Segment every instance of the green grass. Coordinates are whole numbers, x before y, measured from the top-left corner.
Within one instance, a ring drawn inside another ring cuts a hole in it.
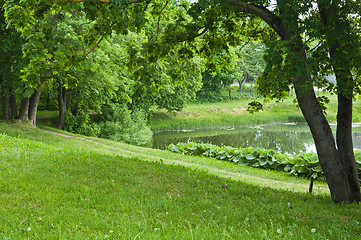
[[[265,111],[253,114],[249,114],[246,110],[248,102],[246,99],[241,101],[235,101],[223,103],[214,103],[192,104],[186,106],[182,112],[171,114],[161,110],[153,111],[153,118],[151,124],[152,130],[177,129],[212,128],[222,126],[234,126],[256,124],[283,121],[302,121],[303,118],[294,105],[284,103],[281,109],[277,109],[278,112],[272,111]]]
[[[247,105],[251,100],[247,99],[226,102],[214,103],[196,103],[187,105],[181,112],[176,112],[174,115],[163,110],[152,109],[153,117],[151,123],[152,129],[156,131],[161,130],[174,130],[185,129],[208,128],[215,128],[225,126],[233,127],[243,125],[251,125],[278,122],[301,122],[305,121],[303,116],[298,106],[292,101],[295,99],[295,95],[293,95],[281,102],[272,101],[264,104],[264,110],[258,113],[251,114],[246,111]],[[325,94],[317,92],[317,96],[325,95],[331,100],[327,107],[327,119],[331,122],[336,122],[337,104],[337,100],[335,95]],[[361,105],[359,101],[354,102],[353,122],[361,122]],[[256,99],[262,103],[263,99]]]
[[[248,168],[214,160],[180,155],[158,150],[137,147],[105,140],[73,135],[66,133],[67,137],[48,132],[41,129],[33,129],[25,125],[0,123],[0,138],[0,239],[7,239],[257,239],[359,239],[361,235],[360,205],[352,204],[344,205],[332,203],[329,195],[324,193],[325,183],[317,183],[317,194],[311,195],[306,193],[309,181],[279,173]]]

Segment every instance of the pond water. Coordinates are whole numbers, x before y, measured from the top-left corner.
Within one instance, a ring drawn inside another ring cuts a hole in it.
[[[313,141],[312,136],[306,123],[283,123],[281,124],[273,124],[253,126],[243,126],[235,128],[204,129],[198,130],[187,130],[155,133],[153,137],[153,148],[159,148],[163,149],[171,143],[176,144],[180,142],[190,142],[209,143],[221,146],[221,145],[244,148],[249,147],[257,147],[267,149],[273,149],[279,152],[293,154],[303,152],[317,152]],[[353,135],[354,149],[361,149],[361,124],[354,124]],[[332,126],[334,133],[335,131],[335,126]]]

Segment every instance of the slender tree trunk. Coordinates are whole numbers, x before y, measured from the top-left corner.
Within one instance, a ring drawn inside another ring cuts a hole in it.
[[[21,102],[21,104],[19,112],[19,119],[22,121],[28,121],[29,119],[29,115],[28,117],[29,111],[29,106],[30,98],[23,98]]]
[[[238,79],[235,80],[238,82],[239,86],[239,91],[242,92],[243,83],[246,82],[247,78],[248,78],[248,74],[245,74],[245,75],[242,80]]]
[[[46,104],[47,110],[50,110],[50,93],[48,93],[47,96],[46,100]]]
[[[67,100],[67,96],[68,90],[64,87],[60,86],[60,84],[59,83],[58,92],[58,96],[59,112],[59,116],[58,129],[63,129],[64,124],[65,120],[66,106]]]
[[[348,63],[343,62],[343,69],[339,69],[335,64],[333,67],[337,82],[338,88],[338,102],[337,121],[336,142],[340,157],[341,163],[345,172],[349,186],[348,191],[352,192],[351,198],[354,201],[361,201],[360,185],[358,176],[356,163],[354,154],[352,138],[352,110],[353,92],[354,84],[352,74],[348,67]],[[332,47],[330,50],[330,55],[331,59],[337,57],[338,50]]]
[[[339,152],[341,163],[345,172],[349,185],[349,189],[346,190],[350,192],[350,201],[361,201],[360,185],[359,182],[356,163],[354,154],[352,138],[352,98],[345,97],[343,94],[339,94],[338,98],[337,129],[336,136],[337,147]]]
[[[12,118],[17,119],[18,117],[17,108],[16,97],[13,93],[10,98],[11,113],[12,117]]]
[[[5,120],[9,120],[11,119],[10,104],[10,98],[4,94],[2,96],[2,119]]]
[[[360,202],[361,200],[360,186],[354,154],[352,139],[352,103],[354,87],[354,80],[350,68],[351,64],[347,58],[342,58],[343,55],[347,54],[344,48],[346,42],[350,41],[348,40],[346,35],[346,39],[341,36],[336,38],[332,33],[334,28],[338,26],[342,17],[339,12],[339,5],[335,2],[329,3],[318,1],[318,6],[322,23],[326,31],[325,37],[329,47],[329,56],[331,60],[332,67],[336,77],[338,94],[337,130],[336,133],[336,142],[342,167],[346,175],[346,179],[348,183],[348,187],[347,191],[349,192],[348,201],[352,202],[355,201]],[[344,25],[346,29],[351,26]]]
[[[37,110],[41,93],[43,84],[42,82],[41,85],[40,83],[31,97],[30,96],[29,105],[29,117],[30,123],[35,129],[36,125],[36,120]]]

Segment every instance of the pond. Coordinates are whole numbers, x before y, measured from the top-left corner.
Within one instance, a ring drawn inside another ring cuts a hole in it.
[[[209,143],[221,146],[221,145],[244,148],[249,147],[257,147],[267,149],[273,149],[279,152],[284,153],[293,154],[303,152],[317,152],[313,141],[312,136],[306,123],[282,123],[280,124],[273,124],[253,126],[242,126],[235,128],[203,129],[199,130],[192,130],[172,131],[155,133],[153,137],[153,148],[159,148],[163,149],[171,143],[176,144],[179,142],[190,142]],[[361,124],[354,124],[353,135],[354,149],[361,149]],[[334,133],[336,128],[333,124],[333,131]]]

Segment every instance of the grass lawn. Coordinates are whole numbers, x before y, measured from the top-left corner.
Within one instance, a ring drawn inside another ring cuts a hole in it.
[[[137,147],[101,139],[91,138],[60,132],[55,133],[39,129],[33,129],[25,125],[0,123],[0,230],[0,239],[361,239],[361,215],[360,206],[355,204],[335,204],[331,202],[324,183],[316,183],[316,193],[312,195],[307,194],[308,180],[294,177],[281,173],[248,168],[225,162],[195,157],[179,155],[159,150]]]

